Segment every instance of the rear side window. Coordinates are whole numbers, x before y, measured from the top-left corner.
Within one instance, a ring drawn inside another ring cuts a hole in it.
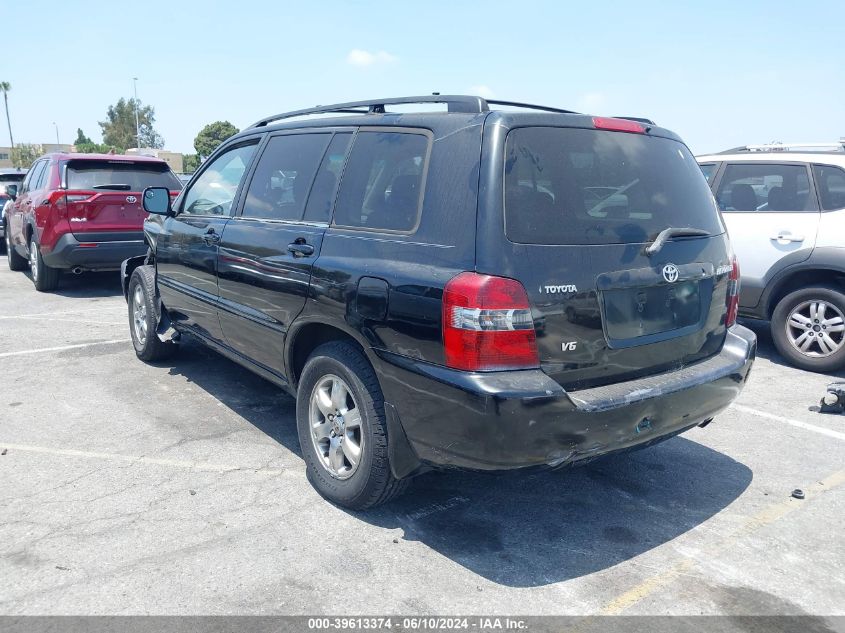
[[[250,183],[242,215],[246,217],[281,220],[302,220],[307,197],[319,165],[331,138],[331,134],[300,134],[271,137],[259,160]]]
[[[163,163],[144,162],[84,160],[82,161],[69,161],[67,171],[67,184],[69,189],[107,189],[137,191],[142,191],[147,187],[165,187],[171,190],[181,190],[182,185],[172,172],[167,164]]]
[[[814,175],[818,189],[822,207],[825,210],[845,209],[845,171],[838,167],[823,165],[813,165]]]
[[[429,144],[428,137],[420,134],[392,132],[367,132],[358,133],[350,154],[339,191],[335,214],[335,225],[381,230],[407,232],[414,230],[418,222],[423,192]]]
[[[23,184],[22,189],[24,191],[29,191],[37,188],[37,184],[39,180],[46,163],[46,161],[38,161],[31,167]]]
[[[717,235],[723,231],[710,191],[697,163],[687,148],[677,141],[648,135],[570,128],[527,127],[512,130],[507,138],[505,160],[505,225],[507,237],[513,242],[536,244],[603,244],[640,243],[652,240],[667,227],[700,228]]]
[[[704,164],[700,164],[700,168],[708,183],[712,185],[713,178],[715,175],[717,164],[715,163],[706,163]]]
[[[728,212],[816,211],[817,207],[815,196],[811,195],[809,178],[806,165],[788,165],[777,163],[761,163],[759,164],[733,164],[726,167],[720,182],[716,197],[720,210]]]
[[[307,203],[304,220],[311,222],[329,222],[331,215],[331,209],[336,195],[340,177],[352,137],[352,133],[338,133],[333,137],[313,184]]]

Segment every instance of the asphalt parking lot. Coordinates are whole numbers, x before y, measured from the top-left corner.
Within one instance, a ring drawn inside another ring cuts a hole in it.
[[[293,400],[268,383],[190,341],[168,363],[151,366],[136,360],[128,336],[126,309],[116,273],[65,277],[57,294],[36,293],[27,275],[10,272],[3,256],[0,277],[0,614],[733,614],[845,615],[845,417],[812,412],[832,377],[786,368],[775,352],[765,328],[757,327],[761,354],[741,400],[711,424],[644,451],[611,457],[574,470],[497,476],[462,473],[431,473],[416,480],[409,494],[386,507],[362,514],[345,511],[323,501],[306,481],[295,432]],[[805,490],[803,501],[789,496],[796,487]]]

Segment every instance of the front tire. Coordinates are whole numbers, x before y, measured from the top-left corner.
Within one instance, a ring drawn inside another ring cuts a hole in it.
[[[10,270],[19,272],[26,270],[28,263],[27,259],[18,254],[14,246],[11,241],[11,237],[9,228],[7,224],[5,231],[6,251],[8,263]]]
[[[156,307],[157,297],[155,290],[155,273],[152,265],[140,266],[134,270],[130,279],[127,298],[129,323],[133,346],[137,357],[141,360],[147,362],[153,362],[165,359],[172,355],[177,348],[176,344],[170,341],[166,342],[160,340],[157,334],[158,320]]]
[[[771,328],[773,340],[778,351],[794,366],[810,371],[824,373],[833,372],[845,366],[845,294],[833,288],[819,286],[801,289],[786,295],[777,305],[771,318]]]
[[[29,262],[32,280],[36,289],[41,292],[49,292],[55,290],[59,284],[60,270],[47,266],[44,262],[34,235],[34,234],[30,239],[30,260]]]
[[[395,478],[390,470],[383,396],[374,371],[362,353],[348,342],[335,341],[320,346],[311,355],[305,365],[299,384],[297,396],[297,422],[299,439],[309,481],[323,497],[343,507],[359,510],[382,504],[404,492],[410,480]]]

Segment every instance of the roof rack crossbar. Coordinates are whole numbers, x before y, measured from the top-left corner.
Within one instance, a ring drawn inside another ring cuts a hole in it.
[[[840,152],[845,151],[845,138],[838,141],[829,142],[791,143],[783,143],[775,142],[763,144],[751,144],[733,148],[719,152],[720,154],[739,153],[747,152],[751,153],[758,152],[787,152],[800,149],[804,149],[810,152],[818,152],[824,150],[835,152]]]
[[[476,113],[486,112],[490,110],[484,98],[460,95],[426,95],[421,96],[368,100],[328,105],[292,111],[278,114],[264,118],[251,125],[250,128],[262,127],[276,121],[302,116],[337,113],[360,114],[369,113],[373,114],[384,113],[386,105],[413,104],[447,104],[449,112]]]

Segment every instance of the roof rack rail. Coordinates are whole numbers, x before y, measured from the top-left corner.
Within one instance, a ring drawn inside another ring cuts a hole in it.
[[[801,150],[812,152],[845,152],[845,136],[837,141],[826,143],[788,143],[774,142],[763,144],[756,144],[741,146],[718,152],[722,154],[750,152],[787,152]]]
[[[448,112],[479,113],[490,110],[484,98],[459,95],[426,95],[422,96],[393,98],[359,101],[320,106],[283,113],[264,118],[251,125],[250,128],[261,127],[275,121],[301,116],[332,113],[365,114],[380,114],[385,113],[385,106],[389,105],[410,104],[433,104],[442,103],[448,105]]]
[[[490,111],[489,104],[509,106],[558,113],[573,114],[573,111],[553,107],[508,101],[491,100],[476,96],[458,95],[444,95],[435,94],[431,95],[368,100],[328,105],[319,105],[312,108],[302,109],[273,115],[262,119],[252,124],[249,128],[263,127],[273,122],[296,117],[320,114],[382,114],[386,112],[385,106],[407,104],[446,104],[449,112],[472,113],[481,113]]]

